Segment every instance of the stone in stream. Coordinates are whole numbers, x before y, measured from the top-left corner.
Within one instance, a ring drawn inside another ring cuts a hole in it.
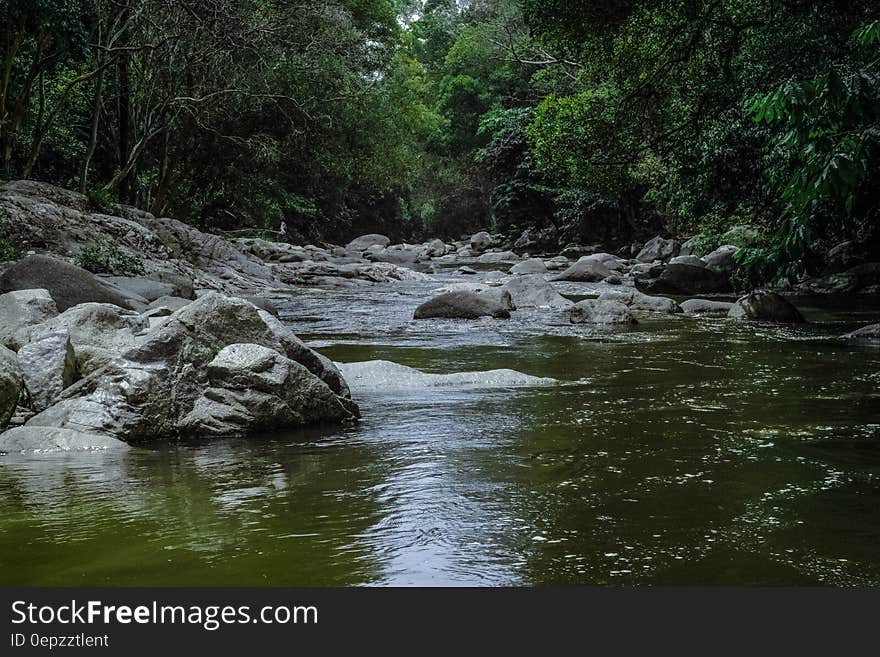
[[[510,319],[509,303],[505,300],[494,299],[472,291],[455,291],[441,294],[423,303],[415,310],[413,318],[417,320],[433,318],[462,319],[477,319],[481,317],[492,317],[500,319]]]
[[[495,240],[487,231],[481,231],[472,235],[470,242],[470,250],[474,253],[482,253],[496,244]]]
[[[583,256],[576,262],[551,280],[556,281],[587,282],[599,282],[612,275],[612,271],[602,262],[596,259],[592,256]]]
[[[510,311],[516,310],[517,306],[514,302],[510,293],[505,287],[497,283],[462,282],[448,285],[436,290],[437,294],[460,292],[471,292],[477,294],[500,307]]]
[[[501,263],[516,262],[520,260],[520,257],[511,251],[504,251],[500,252],[488,252],[484,253],[477,258],[478,262],[484,264],[496,264]]]
[[[141,298],[128,295],[86,270],[59,259],[41,255],[31,255],[17,262],[0,275],[0,291],[44,289],[49,292],[59,311],[64,311],[78,304],[90,302],[110,303],[124,308],[135,309],[142,307]]]
[[[31,408],[35,411],[43,411],[57,401],[63,390],[74,383],[77,371],[74,352],[68,331],[60,330],[45,332],[35,337],[20,349],[17,355],[24,383],[29,395]]]
[[[645,282],[645,288],[648,292],[666,294],[676,294],[687,295],[728,292],[732,291],[732,286],[728,277],[712,270],[707,267],[696,267],[685,264],[671,264],[663,268],[658,278]]]
[[[0,344],[14,350],[18,350],[29,341],[32,328],[59,314],[55,302],[46,289],[27,289],[14,291],[0,295]]]
[[[23,381],[21,372],[15,352],[3,346],[0,346],[0,429],[6,426],[14,413],[23,389]]]
[[[536,258],[530,258],[511,267],[509,271],[510,274],[518,275],[539,274],[544,274],[548,272],[548,269],[543,260]]]
[[[561,295],[539,274],[518,276],[505,284],[504,288],[509,292],[517,308],[535,307],[566,308],[572,306],[573,302]]]
[[[645,263],[650,263],[656,261],[667,261],[678,254],[679,247],[678,243],[670,239],[665,239],[660,236],[656,236],[646,243],[636,256],[636,260]]]
[[[514,370],[505,369],[475,372],[459,372],[447,374],[428,373],[389,361],[378,360],[352,363],[338,363],[339,367],[355,392],[382,392],[402,390],[410,391],[421,388],[444,387],[459,387],[500,388],[553,385],[559,383],[554,379],[531,376]]]
[[[10,429],[0,435],[0,452],[37,452],[42,453],[64,451],[122,450],[128,449],[128,445],[122,441],[110,436],[97,434],[89,434],[73,430],[48,427],[33,427],[25,426]]]
[[[845,335],[841,336],[843,339],[862,340],[880,340],[880,323],[862,327]]]
[[[580,324],[637,324],[636,320],[629,308],[625,305],[616,301],[592,299],[588,299],[575,304],[566,312],[571,323]]]
[[[796,307],[779,294],[771,291],[755,291],[735,301],[727,316],[734,319],[742,319],[782,323],[802,323],[806,321]]]
[[[737,263],[734,257],[740,248],[732,245],[723,245],[702,258],[706,267],[716,272],[728,275],[732,273],[737,267]]]
[[[690,299],[680,304],[681,309],[686,315],[693,316],[727,316],[734,303],[702,299]]]
[[[706,262],[700,258],[692,255],[680,255],[673,258],[668,263],[672,265],[679,264],[688,265],[698,267],[706,267]]]
[[[457,269],[455,273],[462,275],[475,275],[478,273],[470,267],[466,266],[462,266]]]
[[[346,246],[346,250],[353,251],[365,251],[373,246],[379,246],[383,248],[388,247],[391,243],[391,239],[386,236],[379,234],[368,234],[359,237],[353,240]]]
[[[287,379],[305,387],[309,395],[318,399],[328,421],[356,419],[358,408],[346,395],[347,389],[340,385],[342,377],[331,362],[306,347],[273,316],[240,299],[209,293],[176,312],[147,334],[138,344],[110,362],[103,368],[65,390],[59,402],[29,420],[26,426],[47,426],[115,436],[131,442],[167,439],[185,435],[199,425],[189,414],[206,391],[216,387],[216,371],[208,366],[226,346],[240,343],[255,344],[276,352],[283,358],[299,363],[302,367],[296,369],[282,360],[276,360],[285,371],[296,370],[296,377]],[[258,429],[276,421],[260,414],[281,407],[269,405],[263,409],[253,409],[253,425],[238,427],[243,432]],[[302,408],[302,418],[315,419],[318,413],[311,408]],[[338,391],[333,390],[327,380],[336,382]]]
[[[681,309],[675,301],[666,297],[655,296],[651,296],[644,294],[633,288],[620,288],[622,289],[607,290],[602,292],[599,297],[599,301],[614,301],[629,307],[630,309],[635,310],[667,314],[675,314],[681,312]]]

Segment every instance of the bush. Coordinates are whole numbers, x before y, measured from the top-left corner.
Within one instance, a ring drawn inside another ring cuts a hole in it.
[[[144,265],[140,258],[129,255],[123,251],[111,241],[106,238],[98,242],[85,246],[75,258],[75,263],[82,268],[94,273],[120,275],[140,275],[144,273]]]

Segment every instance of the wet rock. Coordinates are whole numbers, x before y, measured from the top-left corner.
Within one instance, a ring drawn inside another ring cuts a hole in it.
[[[621,288],[623,289],[607,290],[602,292],[599,297],[599,301],[612,301],[623,304],[633,310],[667,314],[675,314],[681,312],[681,308],[674,300],[664,297],[646,295],[633,288]]]
[[[384,392],[402,390],[411,391],[420,388],[446,387],[489,388],[507,388],[512,387],[554,385],[558,381],[548,378],[541,378],[506,369],[477,372],[461,372],[449,374],[440,374],[428,373],[392,362],[379,360],[355,363],[339,364],[345,376],[355,391],[379,391]]]
[[[56,402],[64,389],[72,385],[76,376],[76,362],[68,331],[49,331],[36,336],[19,350],[17,356],[25,387],[28,392],[31,408],[38,412],[44,410]]]
[[[583,256],[576,262],[552,279],[556,281],[587,282],[598,282],[612,275],[612,271],[600,261],[595,259],[591,256]]]
[[[733,303],[729,302],[716,301],[703,299],[690,299],[680,304],[681,309],[686,315],[695,316],[722,316],[726,317],[733,306]]]
[[[701,247],[699,237],[696,236],[689,239],[683,243],[679,251],[679,256],[693,256],[700,257],[709,251]]]
[[[548,270],[555,271],[567,269],[570,264],[570,260],[566,256],[559,255],[545,260],[544,263]]]
[[[636,324],[636,320],[629,308],[625,305],[616,301],[590,299],[574,304],[567,312],[570,323],[609,324]]]
[[[514,265],[508,272],[515,275],[544,274],[548,272],[547,266],[545,264],[541,259],[536,258],[532,258]]]
[[[352,251],[365,251],[373,246],[378,246],[383,248],[388,247],[391,243],[391,239],[386,236],[379,234],[367,234],[357,238],[348,243],[345,250]]]
[[[458,292],[466,292],[478,294],[498,306],[510,311],[516,310],[517,308],[508,290],[497,282],[488,282],[484,283],[474,282],[464,282],[451,284],[437,290],[436,293],[440,294]]]
[[[510,318],[510,311],[507,304],[472,291],[456,291],[444,293],[424,303],[417,308],[414,314],[414,319],[442,318],[459,319],[476,319],[482,317],[491,317],[505,319]]]
[[[496,244],[496,240],[486,231],[480,231],[471,236],[470,243],[470,248],[473,253],[481,253],[492,247]]]
[[[698,267],[682,264],[676,264],[664,267],[659,277],[645,284],[645,289],[651,293],[690,295],[712,293],[732,292],[732,286],[728,277],[705,267]]]
[[[0,452],[46,452],[69,451],[107,450],[123,450],[128,449],[128,445],[120,440],[106,435],[85,433],[69,429],[24,426],[14,428],[0,434]]]
[[[6,426],[14,413],[23,389],[22,375],[15,352],[3,346],[0,346],[0,429]]]
[[[470,267],[466,266],[462,266],[457,269],[455,273],[462,275],[475,275],[478,273]]]
[[[392,264],[396,266],[411,268],[415,266],[419,261],[419,256],[417,252],[410,250],[398,250],[382,249],[367,254],[367,258],[371,262]]]
[[[27,289],[10,292],[0,295],[0,344],[16,351],[29,341],[31,328],[59,314],[55,303],[46,289]]]
[[[736,269],[737,265],[735,257],[736,253],[740,250],[739,247],[732,245],[723,245],[702,258],[705,263],[705,266],[711,270],[722,274],[729,275]]]
[[[516,262],[521,259],[514,253],[510,251],[505,251],[501,252],[488,252],[484,253],[478,257],[478,262],[485,264],[492,264],[514,262]]]
[[[646,243],[639,253],[635,256],[637,260],[644,263],[650,263],[656,261],[666,262],[677,254],[679,247],[678,243],[670,239],[665,239],[660,236],[656,236]]]
[[[802,323],[806,321],[796,307],[783,297],[777,293],[769,291],[755,291],[739,299],[731,308],[728,314],[729,318],[782,323]]]
[[[235,436],[307,425],[324,421],[344,422],[356,419],[353,405],[340,398],[303,366],[271,349],[257,344],[234,344],[224,347],[207,366],[208,388],[202,392],[189,413],[179,423],[180,429],[186,434],[220,436]]]
[[[90,302],[110,303],[125,308],[135,308],[140,307],[131,296],[103,281],[90,272],[59,259],[40,255],[31,255],[19,261],[0,275],[0,292],[19,290],[45,289],[49,292],[59,311],[63,311],[78,304]]]
[[[539,307],[560,308],[567,308],[573,305],[573,302],[559,294],[541,275],[534,274],[520,276],[510,281],[504,286],[511,296],[517,308]]]
[[[444,256],[448,253],[447,245],[442,240],[434,239],[427,242],[423,245],[422,252],[424,256],[436,258]]]
[[[673,258],[669,261],[669,264],[680,264],[698,267],[706,267],[706,263],[698,257],[691,255],[680,255]]]
[[[842,336],[843,339],[858,340],[880,340],[880,323],[874,324],[863,327]]]

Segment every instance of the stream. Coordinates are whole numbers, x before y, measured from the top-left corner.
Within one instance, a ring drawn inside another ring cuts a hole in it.
[[[795,299],[810,324],[793,327],[675,316],[647,319],[634,327],[607,329],[568,324],[557,310],[520,310],[508,321],[411,321],[413,309],[441,285],[466,278],[442,271],[431,281],[380,284],[328,291],[303,289],[281,303],[281,317],[303,340],[337,362],[388,361],[434,375],[507,369],[556,381],[521,380],[508,373],[435,378],[372,362],[351,383],[364,418],[356,427],[310,429],[243,440],[196,441],[113,452],[0,457],[0,581],[6,585],[857,585],[880,586],[880,347],[839,341],[836,336],[880,318],[880,305],[865,298]],[[573,284],[562,293],[581,295],[589,285]]]

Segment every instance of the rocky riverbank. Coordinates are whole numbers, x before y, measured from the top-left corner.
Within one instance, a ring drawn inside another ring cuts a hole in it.
[[[564,323],[603,326],[634,323],[661,316],[710,317],[780,322],[804,322],[802,314],[778,291],[760,290],[736,299],[732,282],[737,246],[730,244],[697,258],[691,247],[658,236],[627,254],[605,253],[590,247],[567,248],[560,254],[539,252],[542,243],[526,234],[511,243],[484,231],[452,244],[435,239],[421,244],[394,244],[383,235],[365,235],[345,245],[298,246],[254,238],[228,239],[132,208],[119,207],[111,214],[95,211],[85,196],[40,183],[21,181],[0,185],[0,220],[3,240],[21,250],[21,257],[0,266],[0,428],[0,451],[107,448],[187,436],[236,436],[327,422],[356,422],[360,411],[339,368],[300,340],[275,315],[273,298],[294,298],[302,286],[338,289],[398,281],[429,280],[434,272],[452,272],[461,281],[441,287],[412,312],[415,321],[492,319],[501,322],[523,309],[550,313]],[[876,293],[876,265],[849,261],[841,279],[850,281],[847,292]],[[848,340],[875,340],[880,333],[876,324],[841,337]],[[824,287],[818,280],[802,282],[806,290]],[[100,275],[85,269],[88,264],[99,264]]]

